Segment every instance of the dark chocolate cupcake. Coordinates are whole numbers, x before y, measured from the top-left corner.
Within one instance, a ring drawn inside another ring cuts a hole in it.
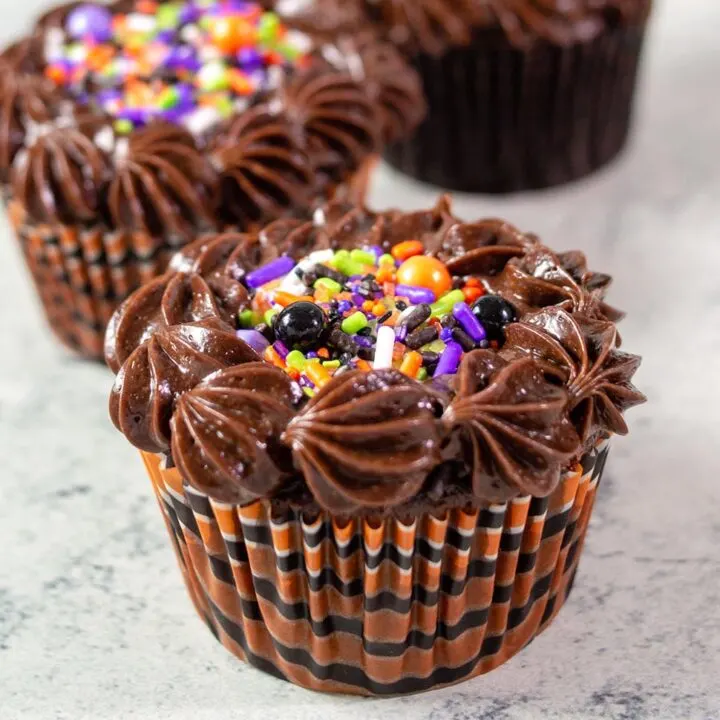
[[[412,139],[402,139],[387,149],[385,156],[393,166],[413,177],[443,187],[471,192],[506,193],[559,185],[587,175],[614,158],[624,146],[630,126],[637,73],[651,0],[360,0],[370,16],[384,28],[388,38],[405,49],[422,78],[430,111]]]
[[[340,34],[332,42],[324,26],[304,32],[284,24],[265,2],[120,0],[111,5],[71,2],[44,15],[29,36],[0,55],[0,181],[4,199],[53,330],[64,343],[84,356],[101,358],[104,328],[115,307],[133,290],[164,271],[172,254],[197,235],[229,229],[251,230],[281,216],[297,216],[321,199],[363,200],[369,171],[384,143],[412,130],[422,104],[418,78],[391,46],[366,33],[356,39]]]
[[[603,301],[610,277],[589,271],[581,253],[554,253],[532,236],[496,219],[463,224],[443,198],[433,211],[375,213],[345,204],[317,211],[312,222],[280,219],[257,234],[226,234],[200,240],[176,255],[169,272],[133,294],[116,313],[108,329],[106,358],[117,376],[110,403],[112,421],[142,453],[194,604],[217,638],[238,657],[271,674],[316,690],[381,695],[422,691],[484,673],[503,663],[550,623],[571,589],[611,436],[628,432],[622,413],[644,399],[631,383],[640,358],[620,351],[614,310]]]

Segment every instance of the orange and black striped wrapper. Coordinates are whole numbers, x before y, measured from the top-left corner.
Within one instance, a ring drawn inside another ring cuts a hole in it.
[[[110,317],[119,304],[132,292],[146,282],[164,272],[170,259],[180,246],[142,233],[112,232],[102,227],[89,228],[56,224],[34,224],[27,219],[21,203],[12,199],[8,206],[8,214],[16,233],[51,329],[60,341],[71,350],[85,357],[100,360],[103,355],[104,333]]]
[[[529,642],[550,623],[568,595],[576,571],[596,493],[608,453],[605,442],[586,455],[548,498],[524,497],[478,509],[458,509],[406,519],[366,517],[341,521],[326,514],[309,518],[290,510],[276,518],[265,501],[242,507],[217,502],[187,487],[176,469],[163,469],[159,456],[142,453],[190,595],[198,612],[220,642],[240,659],[275,676],[313,690],[368,695],[388,695],[417,692],[471,678],[501,665]]]
[[[28,219],[21,203],[8,196],[6,191],[4,201],[8,215],[16,233],[51,329],[65,346],[85,358],[102,360],[105,329],[115,309],[136,289],[165,271],[172,256],[188,241],[184,238],[162,239],[140,232],[111,231],[101,226],[90,228],[79,226],[36,224]],[[365,161],[351,177],[333,189],[332,193],[335,198],[358,204],[363,203],[371,174],[378,157],[374,156]]]

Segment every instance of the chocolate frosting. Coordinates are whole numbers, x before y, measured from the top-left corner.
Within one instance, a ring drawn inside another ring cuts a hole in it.
[[[572,312],[578,312],[618,322],[624,314],[605,303],[604,298],[611,281],[607,274],[589,272],[584,254],[578,251],[556,254],[539,244],[535,247],[526,246],[527,251],[509,260],[499,275],[488,280],[488,286],[494,291],[503,295],[524,311],[553,305],[557,305]],[[469,267],[466,260],[462,260],[463,270]]]
[[[506,360],[496,353],[486,350],[476,350],[465,356],[455,380],[456,398],[445,412],[444,421],[451,429],[459,429],[471,470],[473,494],[494,501],[505,501],[521,492],[543,497],[554,489],[562,471],[579,447],[578,437],[567,415],[568,394],[565,390],[548,382],[543,376],[541,368],[530,358]]]
[[[283,101],[289,116],[306,130],[308,146],[316,169],[333,182],[341,181],[345,174],[358,168],[363,160],[381,147],[379,111],[362,82],[343,72],[328,72],[323,68],[301,74],[289,82],[283,93]]]
[[[292,472],[292,463],[289,451],[278,439],[291,420],[299,398],[288,376],[279,370],[264,363],[251,362],[214,373],[179,399],[172,420],[172,455],[184,477],[197,489],[222,501],[245,504],[271,495]]]
[[[74,127],[57,127],[42,133],[36,141],[23,155],[15,165],[12,179],[13,195],[22,202],[29,216],[36,222],[49,223],[71,223],[76,220],[92,222],[102,205],[102,191],[108,179],[109,167],[108,157],[96,146],[91,137]]]
[[[289,425],[284,439],[292,448],[297,464],[317,502],[325,509],[338,513],[348,513],[363,509],[394,507],[413,498],[423,485],[429,471],[440,462],[440,435],[435,410],[440,400],[427,387],[394,370],[368,372],[352,371],[335,378],[313,398]]]
[[[640,358],[618,350],[617,327],[611,322],[577,313],[572,314],[558,306],[528,314],[518,323],[507,326],[505,352],[511,354],[520,354],[528,356],[539,362],[545,373],[561,382],[568,389],[571,418],[583,442],[588,443],[603,435],[627,433],[628,429],[623,416],[624,411],[646,400],[630,381],[640,364]]]
[[[619,351],[616,324],[599,310],[610,278],[589,271],[581,253],[554,254],[535,237],[495,218],[466,224],[453,216],[448,199],[443,197],[433,209],[413,213],[375,212],[338,203],[317,212],[313,221],[279,220],[255,234],[230,233],[197,241],[177,254],[168,273],[134,294],[116,314],[107,333],[107,363],[119,374],[111,399],[112,420],[138,448],[170,452],[186,480],[201,491],[236,503],[282,496],[284,502],[306,503],[308,495],[319,508],[337,513],[399,511],[430,498],[453,496],[471,504],[504,500],[519,494],[547,495],[563,473],[601,438],[628,430],[621,413],[644,399],[630,383],[640,359]],[[338,373],[309,400],[273,366],[257,364],[258,354],[235,335],[235,316],[249,302],[242,276],[284,252],[299,260],[314,250],[378,245],[385,251],[407,239],[418,239],[459,273],[470,272],[495,293],[517,303],[519,321],[506,325],[504,345],[466,353],[457,374],[422,383],[393,370]],[[517,265],[524,270],[506,281],[507,269]],[[534,288],[541,279],[550,287]]]
[[[42,78],[15,71],[11,63],[4,65],[0,62],[0,182],[7,182],[14,160],[23,146],[27,132],[37,124],[46,122],[51,118],[53,105],[57,100],[53,86]]]
[[[195,231],[214,227],[213,206],[216,200],[217,176],[202,152],[198,148],[191,134],[179,126],[163,122],[156,122],[134,132],[127,143],[126,154],[118,162],[115,175],[109,189],[109,208],[112,219],[117,226],[132,231],[144,232],[154,236],[166,235],[190,238]]]
[[[116,148],[101,148],[108,156],[110,181],[107,204],[89,202],[94,190],[86,189],[84,202],[69,202],[68,194],[46,173],[36,189],[45,197],[41,207],[63,208],[62,221],[88,223],[88,208],[94,207],[92,220],[105,229],[148,233],[169,240],[188,239],[197,233],[230,225],[246,230],[264,225],[275,218],[296,214],[307,207],[311,198],[326,197],[380,147],[383,138],[389,141],[412,131],[425,113],[419,79],[395,50],[364,31],[359,48],[348,35],[342,40],[327,28],[338,26],[328,13],[312,13],[299,22],[313,44],[308,67],[292,73],[279,88],[248,99],[247,106],[226,123],[198,131],[195,137],[178,126],[159,123],[134,130],[127,139],[113,139]],[[39,133],[68,122],[77,99],[44,78],[46,34],[61,31],[68,12],[79,3],[68,3],[43,15],[29,36],[0,54],[0,182],[8,183],[13,163],[24,145],[33,145]],[[72,165],[80,140],[51,150],[59,162]],[[110,4],[111,11],[129,11],[134,3],[123,0]],[[354,21],[343,31],[355,35],[360,25]],[[354,18],[364,12],[358,4]],[[213,164],[203,156],[210,150]],[[264,2],[269,9],[277,3]],[[361,26],[370,28],[367,18]],[[43,210],[41,221],[49,214]]]
[[[308,204],[314,189],[313,169],[299,130],[281,110],[275,110],[269,105],[259,105],[236,117],[218,135],[211,160],[219,172],[221,198],[219,207],[226,221],[247,228],[256,224],[265,223],[290,211]]]
[[[366,0],[367,12],[387,29],[390,38],[395,44],[421,50],[433,54],[439,54],[449,46],[464,45],[470,42],[474,27],[500,27],[511,43],[519,47],[526,47],[536,39],[543,39],[556,44],[567,45],[588,40],[617,23],[638,23],[644,21],[650,10],[652,0]]]

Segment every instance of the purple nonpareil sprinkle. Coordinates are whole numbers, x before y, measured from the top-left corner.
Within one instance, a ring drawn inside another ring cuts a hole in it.
[[[437,377],[449,374],[453,374],[457,371],[463,352],[462,348],[456,341],[449,341],[441,355],[434,373],[432,377]]]
[[[277,340],[273,345],[274,348],[277,352],[283,359],[286,358],[289,353],[288,348],[281,341]]]
[[[318,354],[314,351],[310,351],[306,353],[305,352],[306,358],[317,358],[318,356]]]
[[[395,325],[395,334],[397,342],[404,342],[408,334],[408,330],[407,326],[403,325]]]
[[[343,313],[347,312],[348,311],[353,307],[352,303],[346,300],[342,300],[338,305],[338,312]]]
[[[251,329],[241,329],[236,331],[237,337],[245,342],[257,352],[261,353],[266,349],[269,344],[268,340],[258,331]]]
[[[312,389],[316,387],[315,386],[313,382],[308,378],[304,375],[301,375],[299,379],[299,384],[304,387],[307,387]]]
[[[369,251],[376,257],[376,260],[380,258],[384,253],[384,252],[380,246],[376,245],[373,245],[369,247]]]
[[[352,295],[352,299],[353,303],[357,306],[362,306],[365,300],[365,298],[361,295],[357,293],[353,293]]]
[[[478,343],[486,339],[486,331],[472,312],[469,306],[464,302],[457,302],[453,308],[453,315],[461,326],[474,342]]]
[[[406,297],[412,304],[429,303],[435,303],[435,295],[432,290],[422,287],[398,284],[395,289],[395,295],[399,297]]]
[[[450,328],[443,328],[440,333],[440,340],[447,342],[451,340],[452,340],[452,329]]]
[[[296,264],[292,258],[288,256],[282,256],[247,274],[245,278],[247,286],[255,289],[287,274],[292,271]]]

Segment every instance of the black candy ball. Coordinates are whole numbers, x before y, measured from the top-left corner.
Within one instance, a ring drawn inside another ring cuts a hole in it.
[[[274,328],[277,338],[289,349],[307,350],[313,348],[319,341],[326,327],[326,316],[322,309],[316,304],[306,301],[300,301],[291,304],[284,308],[275,319]]]
[[[505,326],[513,322],[517,321],[517,312],[514,306],[508,301],[497,295],[492,295],[488,294],[481,297],[474,303],[471,309],[476,318],[483,326],[486,331],[488,340],[503,340],[504,336],[503,330]]]

